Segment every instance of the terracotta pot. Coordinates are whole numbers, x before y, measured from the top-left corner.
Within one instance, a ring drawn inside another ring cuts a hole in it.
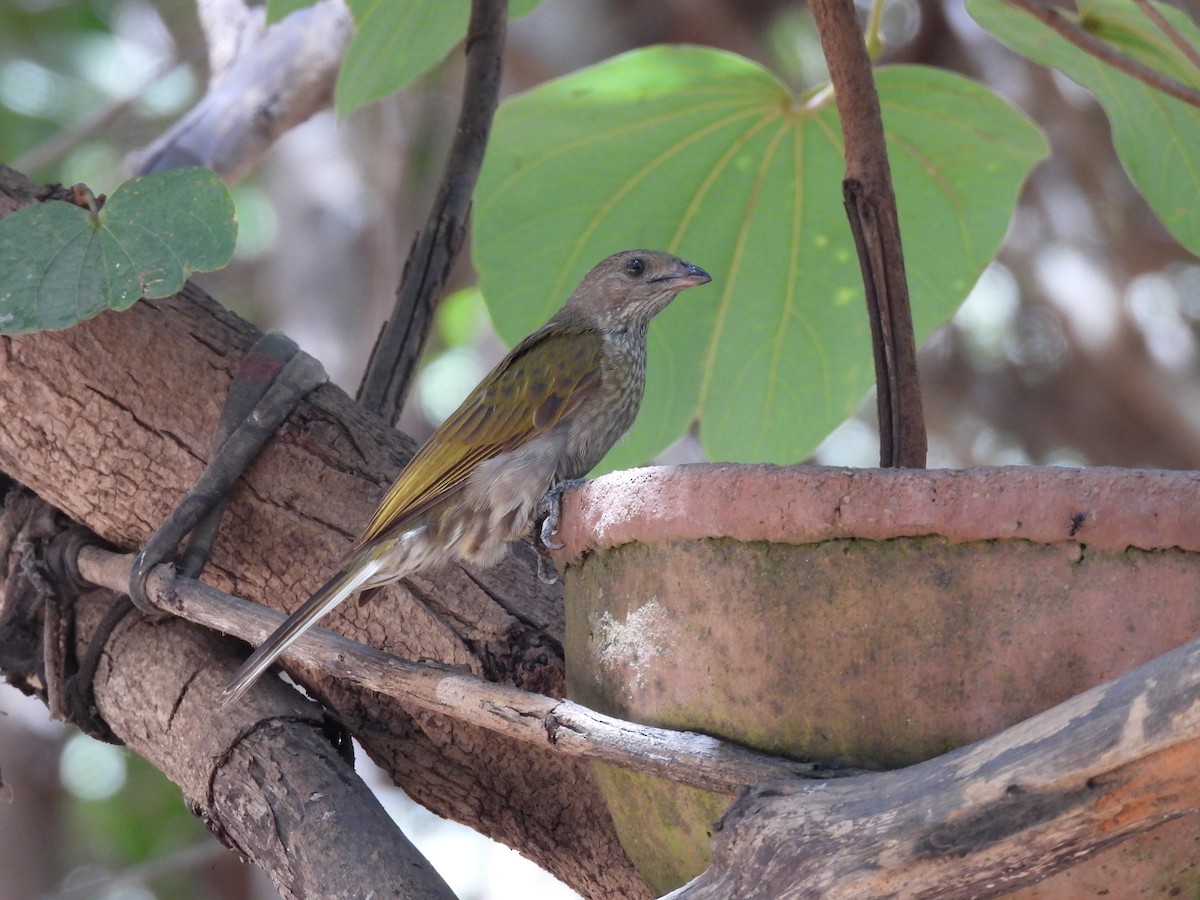
[[[559,563],[566,566],[568,689],[573,699],[612,715],[654,725],[705,732],[799,759],[842,759],[886,767],[902,767],[996,732],[1188,641],[1200,631],[1200,474],[1108,469],[1022,468],[931,471],[860,470],[799,467],[699,465],[635,470],[605,476],[567,495]],[[663,893],[699,873],[707,863],[709,831],[731,799],[599,766],[597,770],[626,851],[655,889]],[[1189,818],[1115,846],[1015,897],[1067,897],[1200,891],[1194,821]]]

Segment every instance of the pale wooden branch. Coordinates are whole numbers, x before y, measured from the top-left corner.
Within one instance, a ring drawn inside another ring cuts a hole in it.
[[[566,755],[602,761],[703,789],[731,793],[767,778],[729,811],[716,836],[714,868],[676,896],[683,898],[811,896],[838,897],[883,896],[900,884],[899,897],[976,897],[1009,890],[1059,871],[1090,852],[1200,808],[1200,640],[984,741],[908,769],[813,783],[813,776],[839,774],[758,754],[702,735],[676,733],[612,719],[574,704],[507,688],[437,664],[407,662],[318,630],[295,646],[298,661],[370,690],[384,692],[512,739],[551,747]],[[150,593],[156,604],[194,622],[260,641],[280,621],[279,615],[158,568],[150,580]],[[90,547],[80,552],[80,571],[99,583],[121,585],[127,580],[131,557]]]
[[[1033,16],[1078,48],[1099,60],[1152,88],[1191,105],[1200,107],[1200,90],[1188,86],[1142,63],[1123,54],[1056,10],[1046,6],[1036,0],[1006,0],[1009,4]]]
[[[671,897],[678,899],[817,897],[978,898],[1007,892],[1069,866],[1093,851],[1200,809],[1200,638],[990,738],[906,769],[822,783],[774,782],[756,787],[728,811],[714,839],[714,865]]]
[[[566,700],[553,698],[486,681],[465,669],[432,662],[410,662],[316,627],[292,646],[286,657],[310,669],[318,669],[351,685],[382,693],[521,742],[538,745],[567,756],[603,762],[703,789],[732,795],[763,780],[791,777],[826,777],[845,773],[765,755],[703,734],[671,731],[619,720]],[[282,614],[188,578],[177,577],[167,565],[155,568],[146,586],[149,599],[160,608],[189,621],[258,644],[284,619]],[[79,552],[78,569],[88,581],[117,591],[128,584],[133,555],[114,553],[90,545]]]
[[[351,17],[342,0],[320,0],[312,6],[294,12],[278,23],[265,27],[262,8],[248,9],[236,2],[202,3],[214,72],[205,95],[191,110],[148,146],[129,155],[128,166],[134,173],[141,173],[186,165],[208,166],[232,182],[246,174],[283,133],[330,105],[342,56],[354,30]]]
[[[266,29],[266,8],[264,4],[253,8],[244,0],[196,0],[197,18],[204,32],[207,49],[210,75],[214,81],[219,80],[252,47],[261,40]]]

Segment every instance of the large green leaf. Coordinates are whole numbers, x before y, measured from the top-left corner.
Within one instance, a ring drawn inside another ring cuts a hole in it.
[[[347,50],[335,89],[335,106],[339,115],[345,115],[360,107],[389,95],[438,63],[464,37],[470,17],[470,0],[347,0],[357,29]],[[512,17],[523,15],[539,4],[542,0],[512,0],[509,11]]]
[[[18,333],[69,327],[108,308],[125,309],[141,298],[162,298],[179,291],[190,273],[221,268],[228,262],[236,242],[237,225],[231,198],[219,178],[208,169],[182,168],[136,178],[119,187],[97,215],[65,202],[51,201],[24,208],[0,221],[0,333]]]
[[[1011,48],[1040,64],[1054,66],[1095,95],[1111,121],[1115,148],[1131,179],[1171,234],[1194,254],[1200,251],[1200,110],[1148,86],[1080,50],[1033,17],[998,0],[969,0],[967,9],[978,22]],[[1083,27],[1124,54],[1190,86],[1200,88],[1200,73],[1188,60],[1181,50],[1128,0],[1076,0]],[[1193,47],[1200,48],[1200,29],[1180,11],[1160,4],[1159,9]]]
[[[560,305],[589,266],[613,251],[639,246],[672,250],[711,272],[714,284],[686,292],[652,324],[647,394],[636,426],[605,463],[606,468],[645,462],[682,434],[695,418],[708,455],[717,459],[792,461],[805,457],[860,401],[873,379],[870,339],[859,266],[842,203],[842,142],[837,114],[828,91],[798,100],[769,72],[738,56],[701,48],[661,47],[632,52],[534,89],[501,106],[477,195],[473,248],[483,290],[499,332],[511,343],[537,326]],[[991,259],[1004,235],[1020,184],[1047,148],[1038,128],[988,89],[949,72],[898,66],[876,73],[904,234],[916,326],[920,338],[951,315]]]

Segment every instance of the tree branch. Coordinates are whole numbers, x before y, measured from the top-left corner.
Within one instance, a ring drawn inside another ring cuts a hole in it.
[[[778,782],[757,786],[727,812],[714,837],[713,868],[671,896],[677,900],[796,897],[848,898],[888,896],[911,898],[977,898],[1008,892],[1071,865],[1091,852],[1200,808],[1200,639],[1157,658],[1121,678],[1088,691],[995,736],[906,769],[822,783]]]
[[[599,761],[668,779],[697,788],[731,794],[767,779],[789,777],[826,777],[831,773],[816,766],[768,756],[706,735],[672,731],[619,720],[572,703],[489,682],[463,669],[431,662],[413,663],[317,628],[294,643],[287,656],[309,669],[320,669],[340,681],[400,699],[518,741],[533,744],[569,757]],[[178,577],[166,566],[158,566],[147,583],[148,596],[157,607],[196,624],[258,644],[284,619],[283,615],[188,578]],[[79,571],[88,582],[116,590],[128,584],[133,557],[86,545],[78,554]]]
[[[206,166],[232,182],[249,172],[282,134],[329,106],[343,54],[353,32],[351,17],[342,0],[321,0],[313,5],[296,11],[269,27],[264,25],[265,7],[246,11],[242,4],[201,4],[209,34],[213,74],[204,98],[146,148],[130,154],[129,165],[136,174],[188,165]]]
[[[897,212],[880,109],[869,58],[860,28],[853,0],[811,0],[810,9],[817,27],[834,89],[845,143],[846,175],[843,185],[845,203],[863,274],[875,360],[881,467],[925,467],[927,445],[916,359],[916,350]]]
[[[123,313],[105,312],[69,330],[0,338],[0,468],[111,543],[127,550],[142,545],[202,472],[223,400],[241,360],[258,336],[256,331],[189,284],[179,296],[165,301],[141,302]],[[622,851],[587,764],[327,679],[322,673],[292,666],[291,673],[310,687],[359,739],[364,749],[410,796],[440,815],[463,822],[517,849],[588,896],[647,897],[648,890]],[[275,608],[290,609],[326,578],[413,449],[413,443],[329,385],[311,392],[236,485],[205,576],[206,583]],[[525,547],[485,573],[451,567],[397,584],[340,608],[324,626],[408,659],[437,659],[495,681],[550,695],[564,690],[562,592],[536,581],[533,553]],[[38,193],[27,181],[0,165],[0,214],[32,201]],[[151,687],[173,662],[164,657],[147,660],[142,676]]]
[[[1009,4],[1021,9],[1040,21],[1078,48],[1116,69],[1152,88],[1191,105],[1200,107],[1200,91],[1190,87],[1146,65],[1123,54],[1056,10],[1042,5],[1034,0],[1006,0]]]
[[[466,41],[467,69],[458,124],[438,193],[423,229],[414,242],[404,269],[393,310],[376,341],[356,399],[391,423],[398,418],[431,326],[438,293],[446,281],[466,235],[467,217],[498,101],[509,0],[474,0]]]
[[[45,699],[51,690],[66,698],[72,721],[100,719],[111,734],[161,770],[180,787],[189,806],[223,842],[265,869],[284,897],[359,897],[373,893],[412,900],[454,897],[449,888],[406,839],[371,792],[329,742],[329,724],[321,710],[278,682],[254,697],[247,711],[254,717],[212,716],[214,700],[241,659],[235,647],[211,632],[176,618],[152,623],[115,592],[95,589],[67,602],[41,560],[56,530],[49,507],[29,492],[14,489],[6,497],[0,524],[0,565],[6,600],[0,612],[0,641],[6,678]],[[74,660],[97,659],[93,674],[83,666],[75,673],[68,660],[46,661],[37,650],[44,644]],[[37,635],[51,609],[71,621],[47,643]],[[55,672],[73,672],[61,681]]]

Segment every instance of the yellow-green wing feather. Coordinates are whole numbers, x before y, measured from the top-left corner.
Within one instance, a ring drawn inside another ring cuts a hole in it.
[[[537,435],[551,429],[599,387],[602,337],[595,331],[554,332],[544,328],[526,338],[489,374],[416,454],[391,487],[359,541],[359,547],[394,526],[433,507],[463,485],[482,462],[519,447]]]

